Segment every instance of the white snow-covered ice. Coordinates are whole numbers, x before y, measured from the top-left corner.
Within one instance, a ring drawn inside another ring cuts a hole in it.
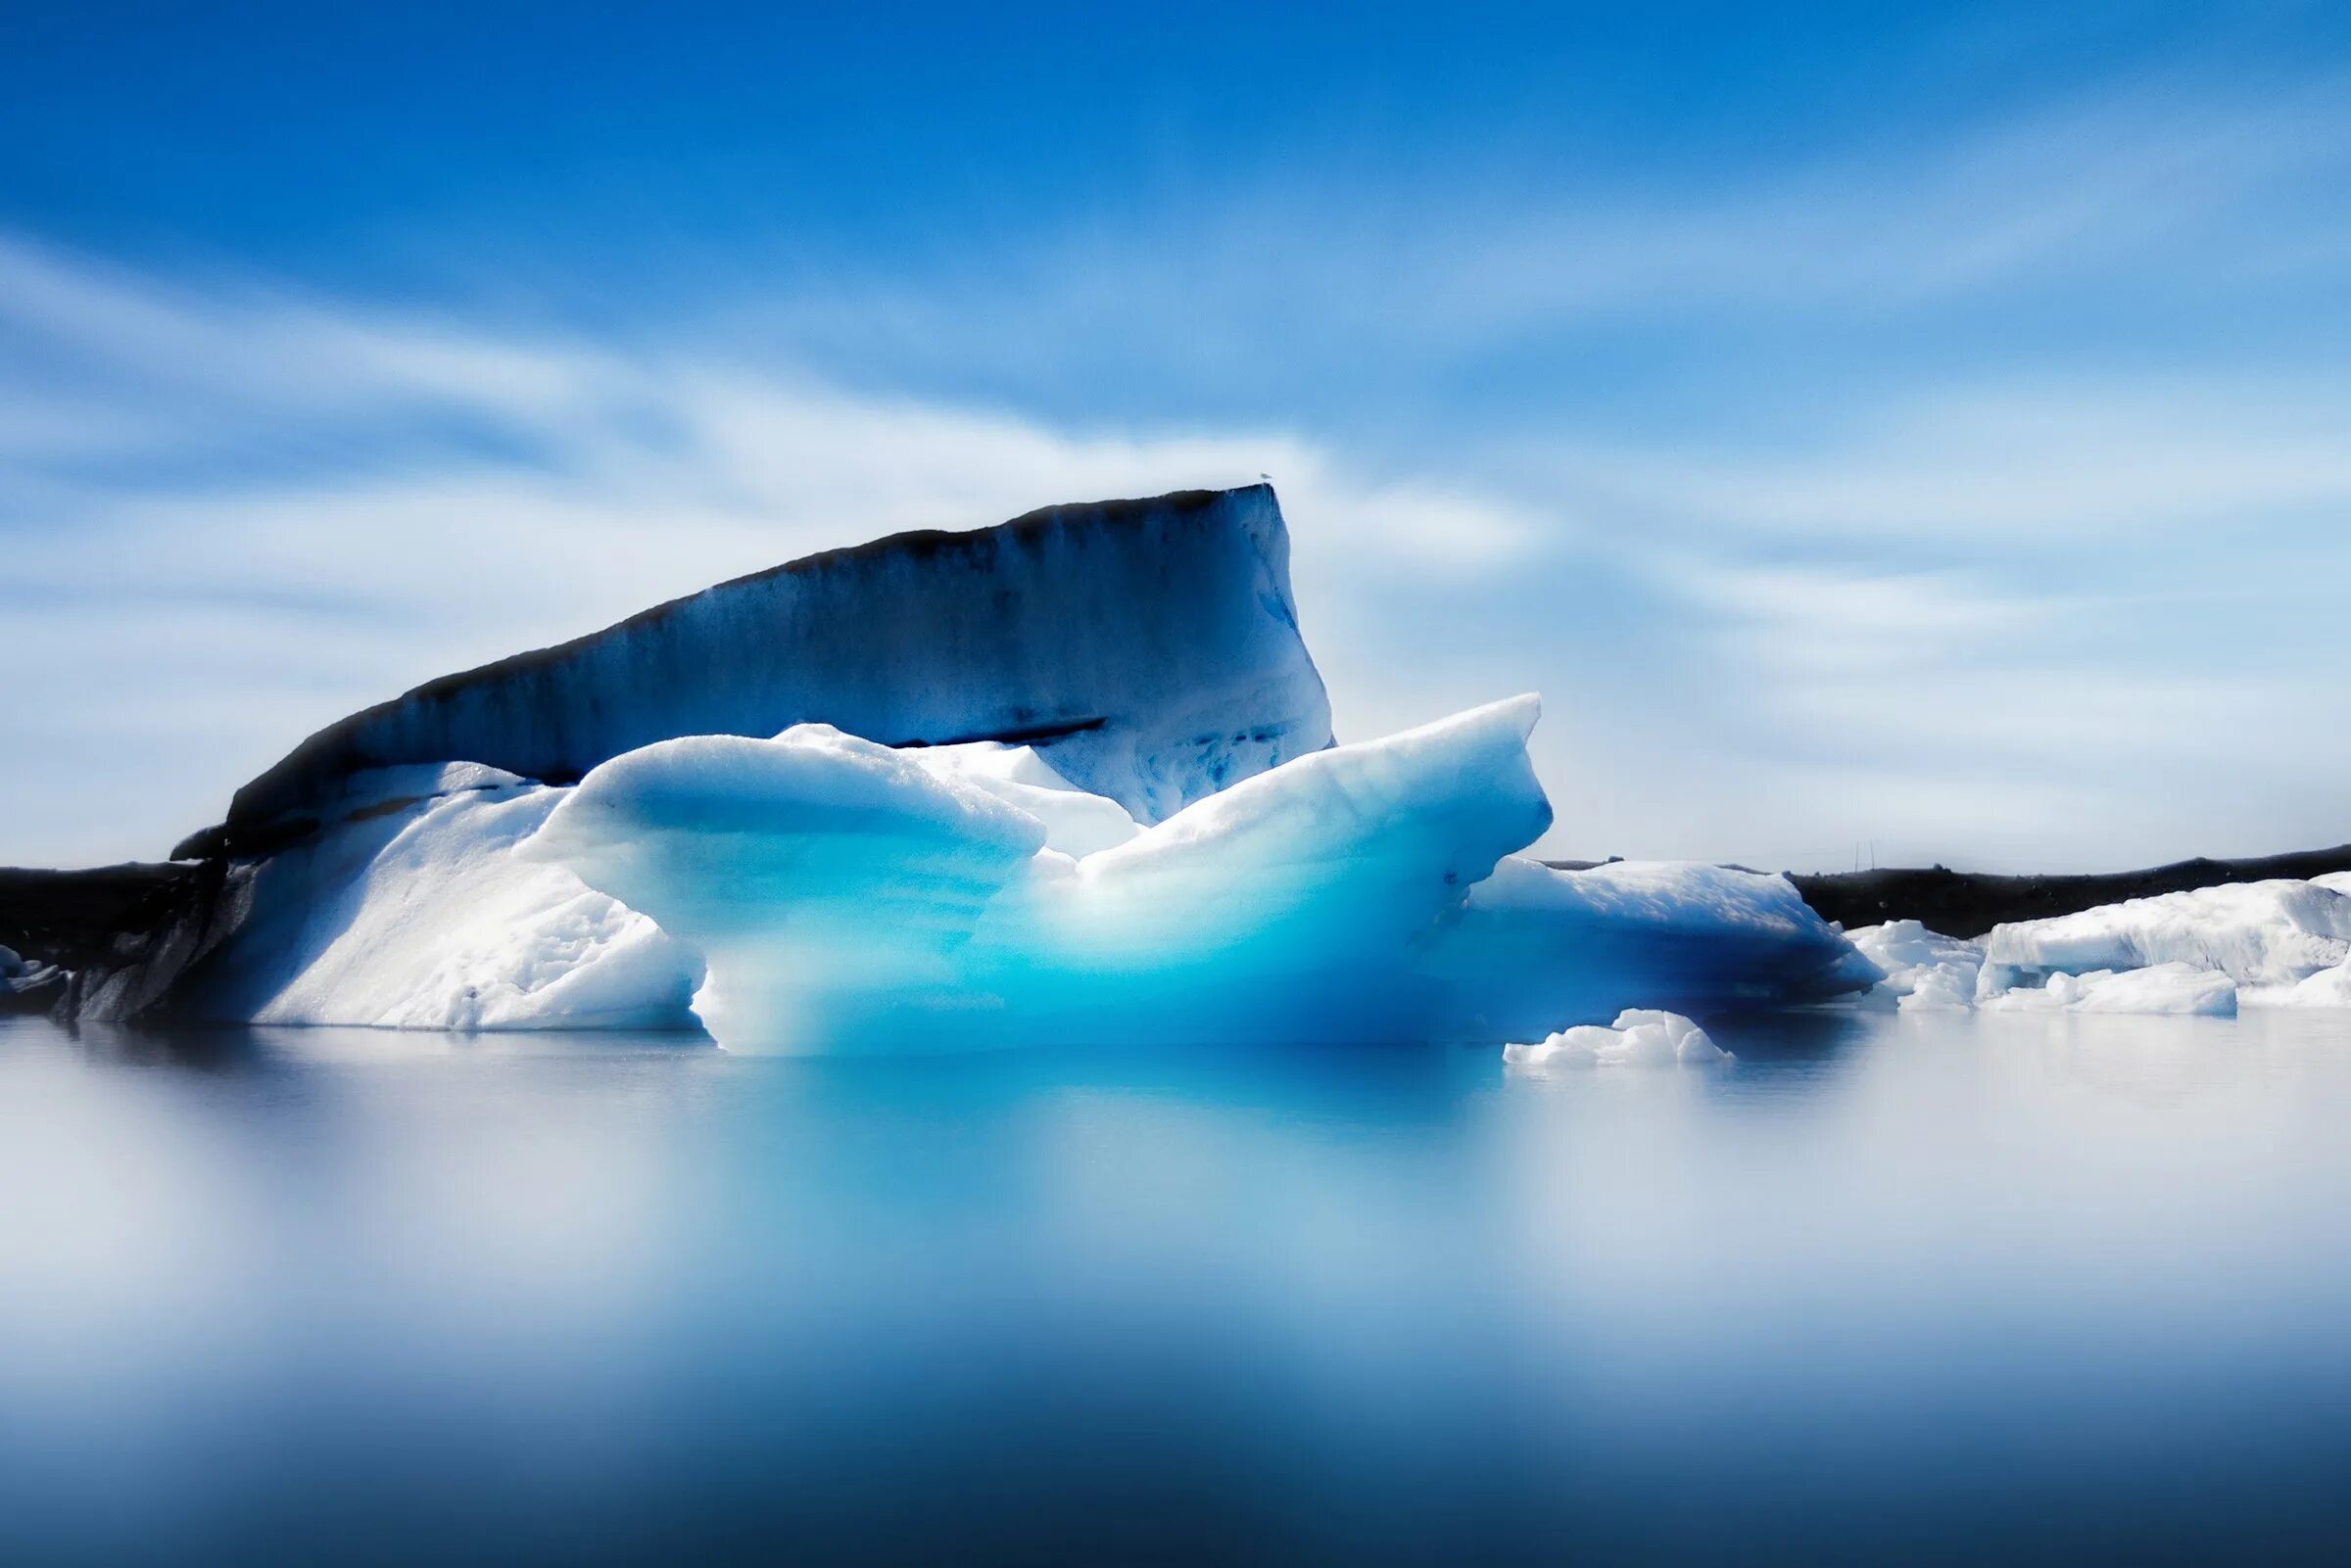
[[[519,858],[513,848],[537,830],[564,793],[473,764],[378,770],[355,776],[334,801],[342,813],[311,840],[260,862],[241,896],[250,901],[234,933],[193,977],[180,1006],[192,1017],[266,1023],[373,1025],[440,1029],[696,1026],[687,1005],[700,977],[699,960],[648,920],[588,887],[563,867]]]
[[[2122,972],[2101,970],[2079,974],[2052,972],[2040,985],[2008,988],[1984,998],[1977,1004],[1986,1011],[2056,1012],[2159,1015],[2234,1016],[2239,995],[2236,984],[2228,974],[2175,961]]]
[[[1653,1009],[1626,1009],[1609,1025],[1584,1024],[1555,1032],[1539,1042],[1505,1044],[1504,1061],[1510,1067],[1536,1070],[1609,1066],[1661,1066],[1730,1061],[1732,1055],[1718,1047],[1696,1022],[1680,1015]]]
[[[2061,917],[1998,926],[1986,937],[1986,963],[1996,988],[2058,971],[2124,970],[2174,962],[2219,971],[2247,985],[2289,985],[2351,955],[2351,896],[2313,881],[2279,879],[2206,887],[2123,902]]]
[[[2279,879],[2213,886],[2132,900],[2064,916],[2000,926],[1988,934],[1976,995],[1985,1005],[2008,994],[2045,988],[2053,976],[2177,968],[2219,974],[2233,984],[2233,1002],[2251,1006],[2337,1006],[2351,995],[2351,974],[2329,980],[2351,961],[2351,893],[2323,878],[2317,880]]]
[[[1898,920],[1847,932],[1850,941],[1861,954],[1885,972],[1885,978],[1861,996],[1864,1005],[1898,1008],[1905,1011],[1963,1011],[1973,1007],[1984,952],[1980,944],[1935,932],[1916,920]]]

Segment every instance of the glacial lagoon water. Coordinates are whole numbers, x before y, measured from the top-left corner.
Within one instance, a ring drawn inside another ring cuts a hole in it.
[[[682,1036],[439,1036],[335,1029],[72,1036],[40,1020],[0,1021],[0,1561],[942,1561],[2272,1560],[2339,1558],[2351,1491],[2351,1015],[2267,1014],[2235,1020],[1813,1015],[1720,1024],[1731,1065],[1510,1074],[1492,1051],[1040,1050],[946,1059],[738,1060]]]

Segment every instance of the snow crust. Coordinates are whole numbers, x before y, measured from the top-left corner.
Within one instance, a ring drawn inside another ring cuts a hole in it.
[[[1694,1021],[1674,1013],[1646,1009],[1627,1009],[1618,1015],[1612,1025],[1582,1024],[1553,1033],[1541,1042],[1505,1044],[1504,1061],[1509,1067],[1533,1069],[1629,1065],[1650,1066],[1733,1061],[1731,1054],[1719,1048]]]

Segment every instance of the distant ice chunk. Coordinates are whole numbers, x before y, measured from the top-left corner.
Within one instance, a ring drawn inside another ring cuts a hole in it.
[[[1731,1054],[1719,1048],[1697,1022],[1681,1015],[1652,1009],[1628,1009],[1619,1014],[1611,1026],[1578,1025],[1553,1033],[1541,1042],[1506,1044],[1504,1062],[1511,1067],[1538,1069],[1626,1065],[1655,1066],[1730,1061]]]
[[[2325,874],[2312,879],[2313,884],[2338,893],[2351,894],[2351,871]]]
[[[1984,953],[1980,944],[1935,932],[1916,920],[1899,920],[1847,932],[1848,938],[1860,953],[1884,972],[1886,977],[1863,996],[1866,1005],[1913,1011],[1962,1011],[1972,1008]]]
[[[2233,1016],[2237,1009],[2237,985],[2227,974],[2176,962],[2120,972],[2100,970],[2078,974],[2055,971],[2038,987],[2011,988],[1984,999],[1979,1005],[1985,1010],[2159,1015]]]
[[[2045,920],[2002,925],[1989,933],[1978,989],[1980,1002],[2023,986],[2039,986],[2050,974],[2135,970],[2170,964],[2218,973],[2246,988],[2287,988],[2351,957],[2351,895],[2313,881],[2279,879],[2249,883],[2224,884],[2134,900]]]

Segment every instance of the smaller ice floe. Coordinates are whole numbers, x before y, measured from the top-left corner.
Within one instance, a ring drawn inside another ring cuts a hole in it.
[[[2128,901],[2050,919],[2002,925],[1988,935],[1979,998],[2039,983],[2051,974],[2134,970],[2168,964],[2220,972],[2244,987],[2289,987],[2351,957],[2351,895],[2311,881],[2277,879],[2250,883],[2224,884]]]
[[[1861,1006],[1906,1010],[1970,1010],[1973,1006],[1985,951],[1978,943],[1943,935],[1913,920],[1899,920],[1851,931],[1847,937],[1860,953],[1885,973],[1885,979],[1860,996]]]
[[[2099,972],[2134,972],[2168,967],[2219,974],[2234,983],[2237,1000],[2249,1006],[2338,1006],[2351,999],[2351,974],[2339,981],[2323,978],[2351,961],[2351,891],[2341,890],[2351,879],[2338,875],[2311,881],[2284,879],[2211,886],[2109,905],[2051,919],[2003,925],[1990,933],[1976,994],[1980,1006],[2016,991],[2032,992],[2059,974],[2087,977]],[[2216,1000],[2204,1011],[2221,1011]]]
[[[2121,972],[2101,970],[2078,974],[2060,972],[2050,974],[2042,985],[2007,989],[1980,999],[1978,1006],[1987,1011],[2049,1012],[2232,1017],[2237,1009],[2237,984],[2229,974],[2176,961]]]
[[[2313,884],[2338,893],[2351,894],[2351,871],[2326,874],[2310,879]]]
[[[1623,1065],[1655,1066],[1730,1061],[1733,1055],[1716,1046],[1701,1026],[1685,1016],[1656,1010],[1629,1008],[1618,1015],[1612,1026],[1581,1025],[1556,1032],[1540,1043],[1505,1045],[1503,1055],[1507,1066],[1525,1069],[1579,1068]]]

